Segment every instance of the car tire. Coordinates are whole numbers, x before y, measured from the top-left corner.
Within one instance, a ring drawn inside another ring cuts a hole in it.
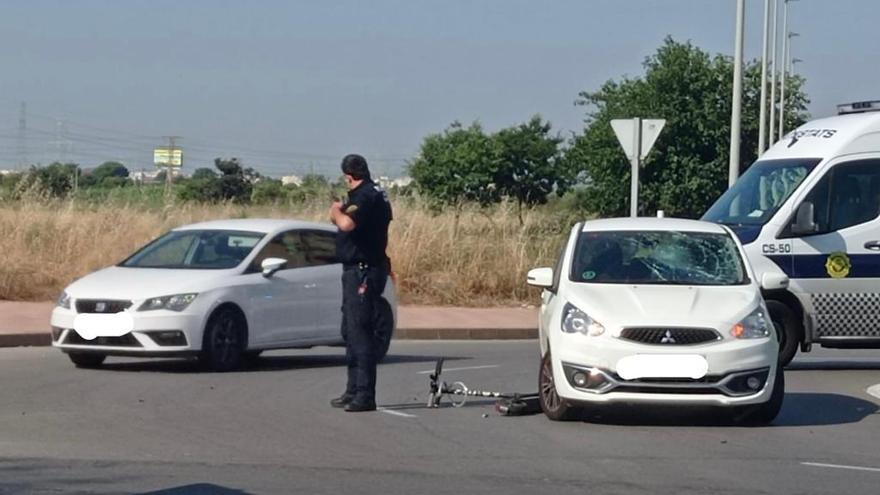
[[[202,348],[199,358],[203,366],[208,370],[218,372],[225,372],[234,370],[240,367],[243,361],[246,336],[244,318],[239,312],[232,308],[227,307],[215,312],[209,319],[204,333]]]
[[[735,422],[748,426],[761,426],[769,424],[776,418],[781,409],[784,400],[785,390],[785,385],[784,374],[782,366],[777,366],[773,389],[770,400],[760,404],[741,407],[735,415]]]
[[[107,357],[105,354],[95,353],[68,353],[68,357],[74,364],[77,368],[96,368],[101,366]]]
[[[784,367],[792,361],[798,349],[802,336],[801,325],[794,311],[787,305],[779,301],[773,300],[766,301],[770,317],[776,330],[779,341],[779,364]]]
[[[567,421],[575,418],[579,411],[567,401],[558,395],[553,374],[551,354],[549,352],[542,358],[539,374],[539,402],[541,409],[548,418],[554,421]]]

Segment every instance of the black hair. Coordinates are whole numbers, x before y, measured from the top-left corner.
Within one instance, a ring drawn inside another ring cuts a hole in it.
[[[362,156],[357,154],[349,154],[344,157],[341,163],[341,169],[343,173],[351,176],[356,180],[370,179],[370,171],[369,171],[366,159]]]

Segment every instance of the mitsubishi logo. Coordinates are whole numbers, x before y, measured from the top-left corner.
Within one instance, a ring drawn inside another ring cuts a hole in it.
[[[662,344],[675,344],[676,342],[670,330],[667,330],[662,338],[660,342]]]
[[[95,305],[95,311],[100,313],[106,311],[107,307],[106,303],[104,302],[97,302]]]

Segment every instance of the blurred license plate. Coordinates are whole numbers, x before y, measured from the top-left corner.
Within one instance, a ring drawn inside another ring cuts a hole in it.
[[[685,378],[698,379],[704,377],[708,371],[708,364],[704,356],[687,354],[677,355],[653,355],[644,354],[624,357],[618,361],[616,370],[619,376],[626,380],[631,380],[643,378]]]

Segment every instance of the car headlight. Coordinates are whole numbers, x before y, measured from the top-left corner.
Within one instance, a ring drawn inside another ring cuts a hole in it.
[[[183,310],[197,297],[198,293],[187,293],[185,294],[181,294],[166,296],[151,298],[147,299],[138,309],[138,311],[145,311],[165,309],[179,312]]]
[[[772,323],[764,306],[760,305],[738,323],[731,328],[731,335],[738,339],[751,339],[769,337],[772,329]]]
[[[603,325],[593,319],[584,312],[570,303],[566,303],[563,309],[561,328],[563,332],[570,333],[580,333],[589,336],[598,336],[604,333],[605,329]]]
[[[71,309],[71,298],[69,294],[64,290],[59,297],[57,301],[57,306],[66,309]]]

